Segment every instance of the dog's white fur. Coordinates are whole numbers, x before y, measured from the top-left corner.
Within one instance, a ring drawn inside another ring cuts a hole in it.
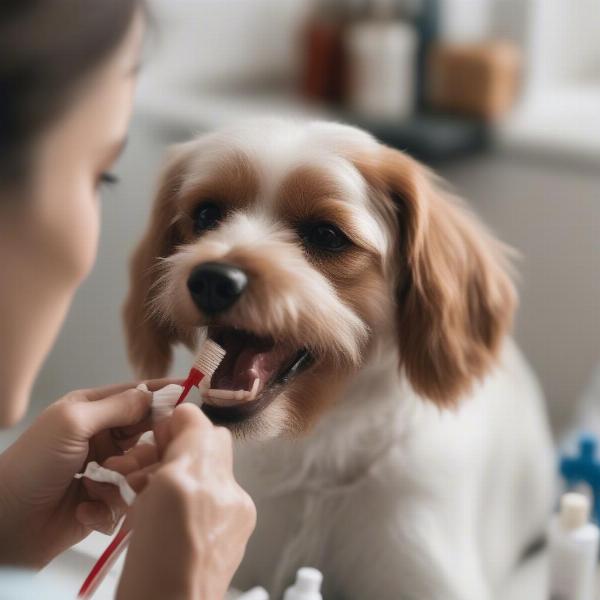
[[[405,379],[397,373],[395,352],[391,347],[387,358],[379,357],[361,371],[345,397],[322,419],[310,435],[295,441],[241,442],[236,450],[236,476],[257,504],[258,524],[234,583],[245,589],[260,582],[278,599],[300,565],[313,565],[325,572],[324,598],[395,600],[485,600],[496,598],[515,568],[525,548],[542,532],[551,509],[553,461],[539,387],[515,345],[507,342],[500,365],[455,412],[444,412],[416,397]]]
[[[350,127],[327,123],[298,124],[285,121],[264,121],[209,135],[179,147],[175,157],[186,161],[173,201],[190,194],[234,152],[249,160],[259,182],[259,200],[251,209],[237,211],[217,230],[168,251],[150,303],[168,334],[151,331],[141,345],[134,342],[147,323],[136,320],[141,304],[135,295],[128,308],[132,358],[144,366],[156,364],[140,357],[157,340],[179,336],[190,344],[189,329],[197,325],[197,310],[183,291],[191,268],[202,261],[257,254],[276,287],[262,287],[235,309],[228,323],[262,333],[284,335],[360,366],[344,384],[343,393],[303,436],[288,437],[291,410],[287,398],[279,396],[258,418],[260,439],[237,441],[236,475],[258,506],[258,524],[234,583],[243,588],[264,584],[277,599],[302,564],[318,567],[325,573],[324,598],[352,600],[487,600],[494,597],[526,548],[542,530],[550,509],[552,496],[552,455],[541,395],[534,378],[513,342],[506,337],[497,364],[473,385],[454,410],[445,410],[417,395],[406,371],[401,369],[392,299],[398,283],[395,233],[383,214],[372,207],[369,183],[349,157],[373,155],[380,147],[370,135]],[[382,317],[375,331],[338,295],[332,283],[303,254],[289,229],[273,216],[281,183],[296,168],[312,165],[330,174],[344,199],[338,203],[363,243],[379,255],[388,279],[379,301]],[[144,287],[138,277],[148,271],[162,216],[153,225],[133,265],[134,288]],[[368,357],[360,364],[368,335],[372,336]],[[415,178],[417,188],[429,185],[420,171]],[[452,230],[445,242],[450,243],[460,234]],[[493,272],[486,281],[494,293]],[[157,369],[146,368],[146,374],[158,375]],[[165,353],[159,363],[162,369],[168,358]]]

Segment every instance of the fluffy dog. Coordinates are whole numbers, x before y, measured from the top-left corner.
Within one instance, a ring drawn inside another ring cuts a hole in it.
[[[131,360],[143,376],[165,375],[176,342],[193,348],[204,334],[224,345],[228,355],[213,377],[203,409],[214,422],[228,426],[236,436],[236,474],[258,505],[258,524],[235,582],[242,588],[261,583],[278,599],[299,565],[312,565],[325,572],[324,597],[351,600],[484,600],[494,597],[526,548],[544,527],[552,501],[552,454],[538,385],[508,335],[516,302],[506,250],[456,198],[447,193],[428,170],[404,154],[382,145],[364,131],[336,123],[260,120],[206,135],[171,150],[147,231],[132,261],[132,286],[125,310]]]

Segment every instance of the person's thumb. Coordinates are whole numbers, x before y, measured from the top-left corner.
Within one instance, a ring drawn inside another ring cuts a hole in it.
[[[130,389],[99,400],[83,402],[78,409],[80,413],[80,418],[84,421],[83,426],[87,435],[92,436],[106,429],[135,425],[147,416],[152,402],[152,394],[136,389]]]

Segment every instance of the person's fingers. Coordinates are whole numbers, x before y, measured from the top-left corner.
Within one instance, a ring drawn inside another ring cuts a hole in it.
[[[139,423],[124,427],[119,427],[111,429],[111,436],[119,446],[124,450],[128,449],[135,444],[136,438],[143,433],[152,429],[154,423],[150,411]]]
[[[174,409],[169,422],[169,426],[173,437],[184,430],[191,427],[203,430],[210,430],[214,427],[208,418],[197,405],[190,403],[184,403]]]
[[[147,486],[153,474],[161,467],[161,463],[154,463],[138,471],[133,472],[126,476],[127,481],[132,489],[138,494]]]
[[[155,438],[160,452],[164,453],[172,440],[182,432],[187,429],[192,428],[196,430],[199,435],[212,429],[213,425],[197,405],[186,403],[176,407],[170,417],[156,424],[154,428]]]
[[[171,417],[163,419],[154,424],[153,429],[155,439],[158,450],[161,455],[168,446],[169,443],[172,437],[170,426]]]
[[[133,444],[127,445],[130,439],[152,429],[153,425],[152,415],[149,413],[145,419],[134,425],[123,427],[115,428],[110,432],[118,442],[119,446],[126,449]],[[169,384],[182,384],[184,380],[172,379],[158,379],[143,382],[151,392],[157,391]],[[121,442],[125,440],[125,445]]]
[[[79,390],[74,393],[85,398],[90,401],[97,401],[120,393],[130,389],[136,388],[139,384],[143,383],[148,387],[149,391],[154,392],[171,383],[182,384],[183,380],[171,378],[163,378],[161,379],[156,379],[139,382],[131,382],[118,384],[114,384],[97,388],[91,388]]]
[[[155,463],[159,460],[158,451],[155,445],[142,444],[133,448],[127,453],[123,455],[110,457],[102,464],[105,468],[113,470],[125,475],[139,470]]]
[[[152,430],[152,425],[153,425],[151,417],[146,417],[137,425],[132,426],[130,431],[131,435],[125,435],[125,430],[117,428],[110,430],[109,433],[114,445],[122,452],[127,452],[136,446],[142,434]],[[115,437],[114,432],[124,432],[119,434]]]
[[[163,388],[170,384],[184,385],[185,380],[180,378],[163,378],[157,379],[147,380],[139,383],[144,383],[152,393],[153,392]]]
[[[138,423],[145,418],[151,406],[152,394],[134,389],[129,389],[117,394],[92,402],[82,402],[77,408],[81,427],[90,437],[104,430],[131,425]]]
[[[107,483],[98,482],[84,478],[83,484],[89,499],[92,503],[98,503],[107,508],[111,515],[112,520],[116,521],[122,517],[127,511],[128,507],[123,499],[117,486]]]
[[[121,497],[118,487],[110,483],[95,481],[85,477],[81,480],[88,497],[92,500],[100,501],[109,506],[118,506],[124,503]]]
[[[82,443],[90,443],[90,450],[94,450],[93,438],[98,434],[114,427],[134,424],[142,420],[149,412],[152,398],[152,394],[134,389],[129,389],[117,394],[92,402],[88,401],[81,392],[72,392],[46,409],[39,418],[51,422],[56,434],[66,439],[75,440]],[[113,441],[109,440],[115,449],[112,453],[120,450]]]
[[[135,388],[137,384],[134,382],[125,382],[127,383],[113,384],[97,388],[91,388],[76,390],[65,397],[67,400],[74,401],[89,401],[91,402],[100,400],[116,394],[119,394],[129,389]]]
[[[79,504],[76,508],[75,513],[75,517],[78,522],[86,527],[100,532],[109,535],[113,533],[119,520],[122,515],[117,514],[106,505],[99,501],[92,501]]]
[[[171,417],[155,426],[154,432],[162,462],[166,463],[175,460],[184,455],[191,455],[198,464],[202,464],[203,468],[216,468],[231,472],[233,463],[231,434],[227,429],[220,427],[215,427],[199,408],[192,404],[183,404],[175,409]]]

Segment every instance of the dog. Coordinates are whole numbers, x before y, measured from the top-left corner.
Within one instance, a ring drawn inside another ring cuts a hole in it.
[[[170,150],[147,231],[134,254],[125,317],[130,358],[141,376],[158,377],[167,373],[175,343],[194,349],[206,334],[225,348],[228,354],[203,393],[203,411],[217,424],[229,427],[235,436],[236,476],[257,504],[258,524],[234,582],[239,588],[263,585],[278,599],[300,565],[315,566],[324,572],[324,598],[352,600],[485,600],[497,597],[525,549],[543,530],[552,508],[554,459],[539,386],[509,334],[516,303],[510,252],[428,169],[405,154],[384,145],[362,130],[339,123],[260,119],[204,135]]]

